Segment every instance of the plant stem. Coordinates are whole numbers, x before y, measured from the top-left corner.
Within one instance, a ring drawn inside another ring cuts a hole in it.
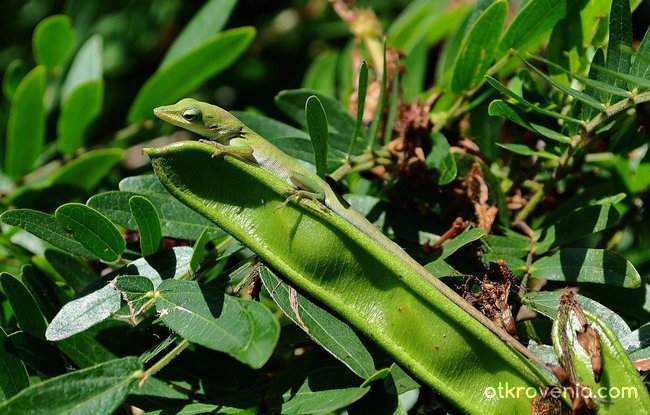
[[[543,198],[545,194],[545,187],[543,184],[529,180],[523,183],[525,186],[534,191],[533,196],[529,200],[521,211],[516,215],[515,221],[524,222],[528,216],[532,213],[539,203]]]
[[[186,348],[190,345],[190,341],[184,339],[179,343],[169,352],[159,360],[143,373],[142,377],[140,382],[143,383],[147,379],[152,376],[153,376],[168,364]]]

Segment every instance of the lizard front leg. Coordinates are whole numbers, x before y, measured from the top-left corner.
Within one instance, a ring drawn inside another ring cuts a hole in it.
[[[305,175],[298,173],[292,173],[289,179],[297,188],[285,190],[285,193],[291,194],[284,201],[273,210],[277,210],[285,206],[293,199],[307,198],[315,202],[322,210],[327,211],[327,208],[323,202],[325,199],[325,192],[320,183]]]
[[[254,161],[253,154],[253,149],[245,138],[234,138],[229,141],[228,146],[215,141],[203,139],[199,140],[201,142],[215,147],[215,151],[211,157],[216,157],[224,155],[230,155],[248,161]]]

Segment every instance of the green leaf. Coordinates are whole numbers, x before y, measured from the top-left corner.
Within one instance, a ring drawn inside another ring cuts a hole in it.
[[[647,361],[650,357],[650,347],[646,347],[635,351],[629,354],[629,358],[632,362]]]
[[[18,206],[38,206],[44,208],[54,208],[76,196],[80,193],[85,194],[90,192],[97,187],[115,165],[120,162],[125,151],[118,148],[106,148],[87,152],[63,165],[38,181],[21,186],[13,192],[6,196],[5,202]]]
[[[500,92],[505,95],[513,99],[517,102],[534,111],[559,119],[579,124],[582,124],[582,121],[557,112],[548,110],[528,101],[518,94],[503,85],[491,76],[486,76],[485,78],[487,82]],[[568,137],[559,141],[571,140]],[[562,136],[558,133],[555,133],[559,136]],[[530,130],[534,131],[536,130],[532,129]],[[521,124],[519,125],[526,126]]]
[[[597,79],[602,79],[606,81],[615,82],[612,80],[619,80],[628,83],[634,87],[632,88],[650,88],[650,80],[627,74],[616,72],[594,61],[593,60],[591,66],[595,69],[597,69],[599,73],[602,73],[602,76]]]
[[[517,124],[529,130],[562,143],[568,143],[572,140],[566,136],[542,126],[528,121],[527,114],[517,106],[505,101],[499,100],[495,100],[490,103],[488,110],[489,115],[497,117],[504,117]],[[487,82],[490,82],[489,77]]]
[[[348,156],[351,156],[358,137],[362,131],[364,111],[367,91],[368,79],[368,66],[366,61],[362,60],[359,70],[359,77],[357,89],[357,109],[355,125],[352,137],[348,151]]]
[[[436,260],[425,265],[424,268],[432,275],[438,278],[451,277],[461,277],[466,276],[454,268],[445,261],[443,260]]]
[[[134,196],[129,199],[129,206],[137,226],[140,237],[141,252],[143,256],[147,256],[157,252],[161,245],[162,239],[162,232],[159,217],[156,208],[147,198],[140,196]]]
[[[129,199],[142,193],[156,208],[160,222],[163,236],[173,238],[191,241],[196,241],[207,226],[214,232],[218,231],[214,224],[171,197],[169,194],[162,194],[155,192],[136,193],[129,191],[110,191],[93,196],[87,202],[89,206],[97,210],[110,219],[124,228],[136,230],[137,226],[129,205]]]
[[[316,165],[317,175],[324,179],[326,174],[327,162],[328,133],[327,135],[328,126],[326,113],[318,97],[312,95],[307,100],[305,106],[305,115],[313,149]]]
[[[501,236],[497,235],[488,235],[483,238],[483,240],[487,245],[489,251],[496,255],[504,255],[522,258],[528,254],[528,245],[529,243],[527,238],[519,237],[512,235]]]
[[[115,288],[127,302],[131,316],[141,313],[141,308],[148,302],[152,300],[154,291],[154,287],[153,282],[149,278],[142,276],[136,276],[127,275],[123,276],[119,276],[115,278]]]
[[[178,100],[231,65],[246,49],[254,38],[255,30],[251,27],[244,27],[225,31],[205,39],[201,44],[194,47],[187,53],[165,66],[160,68],[143,86],[136,97],[128,113],[128,123],[135,123],[143,119],[151,118],[153,108]]]
[[[52,215],[45,213],[29,209],[16,209],[2,214],[0,218],[3,222],[9,225],[16,226],[67,252],[89,259],[96,259],[97,257],[71,236],[63,229]]]
[[[423,39],[414,47],[411,53],[405,56],[403,62],[404,68],[404,72],[401,76],[402,87],[404,98],[408,102],[413,102],[425,88],[425,81],[427,74],[427,56],[428,50]]]
[[[619,0],[613,0],[609,18],[609,39],[607,48],[606,63],[607,68],[614,72],[628,74],[630,70],[630,55],[621,48],[626,47],[632,46],[632,22],[630,5],[629,1]],[[613,85],[622,88],[626,88],[626,82],[619,79],[613,79]],[[611,102],[615,102],[621,99],[615,99]],[[608,101],[612,98],[610,95]]]
[[[50,341],[58,341],[68,338],[89,328],[107,319],[120,309],[121,301],[120,293],[116,289],[113,283],[109,283],[104,280],[101,280],[102,287],[94,290],[90,292],[90,287],[79,295],[79,297],[65,304],[50,323],[45,333],[46,339]]]
[[[526,64],[530,68],[536,73],[550,84],[561,91],[575,98],[583,103],[592,107],[596,109],[601,112],[605,110],[604,104],[600,102],[592,96],[586,94],[575,89],[564,85],[550,77],[526,60],[522,58],[522,59]]]
[[[69,17],[64,15],[54,15],[46,18],[39,23],[35,28],[32,41],[32,45],[35,59],[38,64],[43,65],[50,69],[60,66],[64,63],[75,42],[75,34]]]
[[[421,0],[410,2],[407,6],[391,24],[387,31],[387,35],[391,45],[400,49],[408,57],[418,43],[425,39],[424,44],[429,43],[435,43],[436,38],[441,38],[451,27],[444,27],[449,23],[450,12],[465,9],[462,7],[449,5],[443,0]],[[426,42],[428,36],[431,36],[431,32],[438,32],[432,41]],[[458,18],[452,19],[452,27],[454,27],[453,23],[457,23]]]
[[[117,356],[112,353],[101,344],[96,338],[99,332],[107,325],[105,323],[99,325],[84,332],[75,335],[69,338],[57,342],[55,346],[60,350],[75,364],[81,368],[87,368],[117,358]]]
[[[641,163],[635,168],[631,167],[629,160],[624,156],[619,154],[616,157],[614,170],[620,178],[629,194],[636,194],[642,192],[650,186],[650,163]]]
[[[393,76],[390,94],[390,101],[388,106],[388,110],[385,121],[384,126],[384,131],[383,136],[389,141],[392,137],[394,128],[397,117],[398,106],[402,101],[400,97],[400,72],[396,71]]]
[[[11,334],[9,337],[13,349],[21,360],[26,364],[29,369],[37,372],[40,376],[47,377],[57,376],[68,371],[68,364],[64,357],[54,344],[20,331]]]
[[[221,403],[220,399],[203,402],[190,403],[172,408],[168,408],[146,412],[145,415],[164,415],[170,411],[174,411],[174,415],[195,415],[199,414],[232,415],[253,415],[258,414],[260,410],[258,407],[252,405],[244,405],[230,404],[227,400],[226,403]]]
[[[85,135],[89,128],[101,113],[103,101],[104,85],[102,78],[102,40],[100,36],[96,35],[87,40],[76,55],[62,88],[62,100],[61,113],[58,120],[57,129],[58,136],[57,147],[62,153],[69,153],[83,146],[85,142]]]
[[[508,143],[505,144],[497,143],[497,146],[501,147],[516,154],[527,156],[535,156],[547,159],[554,160],[559,160],[559,156],[553,154],[546,151],[540,151],[534,150],[527,146],[522,144]]]
[[[564,17],[555,24],[548,38],[546,57],[556,63],[574,73],[584,73],[584,70],[586,62],[583,58],[584,54],[584,50],[587,46],[591,46],[590,40],[586,39],[590,37],[590,33],[600,26],[603,21],[595,19],[591,12],[596,10],[592,3],[589,7],[585,7],[586,3],[574,2],[568,2],[566,6],[566,12]],[[554,77],[567,85],[569,82],[569,77],[565,76],[561,73],[553,73]],[[600,16],[607,15],[604,11]]]
[[[202,7],[185,26],[183,30],[168,49],[161,63],[160,68],[167,66],[188,53],[200,45],[206,39],[216,34],[221,31],[227,22],[237,2],[236,0],[209,0]]]
[[[274,316],[266,306],[256,301],[240,300],[239,300],[252,325],[252,335],[246,347],[242,350],[233,352],[231,355],[240,361],[248,364],[254,368],[260,368],[269,360],[278,342],[280,331],[280,325]]]
[[[123,333],[124,323],[114,320],[107,320],[82,332],[56,342],[56,348],[63,352],[68,359],[81,368],[85,368],[118,358],[112,353],[95,338],[101,338],[106,333],[114,330]],[[63,364],[65,371],[69,370],[69,362],[64,360]]]
[[[599,68],[605,69],[605,54],[602,48],[598,48],[589,66],[589,78],[604,82],[608,82],[608,76],[604,71]],[[591,119],[594,115],[595,111],[594,107],[580,103],[574,107],[577,114],[579,109],[580,118],[587,120]],[[605,95],[603,92],[586,85],[584,90],[585,94],[592,96],[601,102],[607,100]]]
[[[260,271],[260,275],[265,286],[270,295],[286,316],[290,319],[311,338],[340,361],[361,378],[366,378],[372,375],[376,370],[372,356],[361,341],[357,334],[343,321],[297,292],[294,288],[283,282],[267,267],[263,267]]]
[[[485,231],[481,228],[470,228],[472,229],[467,229],[452,239],[445,241],[442,245],[434,254],[432,259],[438,261],[446,259],[462,247],[481,238],[485,235]]]
[[[45,138],[46,116],[44,102],[46,70],[44,66],[37,66],[24,77],[18,86],[12,99],[7,128],[7,138],[5,154],[5,163],[4,167],[5,173],[14,178],[21,176],[31,171],[35,162],[43,150]]]
[[[98,81],[102,79],[103,69],[103,42],[101,36],[95,35],[87,40],[78,51],[72,63],[65,80],[62,85],[61,90],[62,102],[65,102],[73,91],[80,86],[90,81]]]
[[[619,221],[619,215],[617,210],[610,204],[591,206],[572,212],[556,223],[542,230],[540,240],[535,245],[535,253],[540,254],[554,247],[576,241],[598,232],[616,225]]]
[[[158,296],[156,302],[156,309],[163,323],[187,340],[218,351],[222,351],[229,354],[238,360],[254,368],[260,368],[270,357],[279,336],[279,324],[264,305],[228,296],[212,287],[201,285],[193,281],[164,280],[158,288]]]
[[[148,377],[144,384],[140,384],[129,393],[129,404],[136,406],[143,409],[148,409],[146,415],[165,415],[172,411],[172,407],[189,401],[186,393],[176,388],[171,387],[171,382],[165,381],[155,377]],[[205,363],[205,356],[201,354],[201,358],[197,359],[200,363]],[[233,414],[242,415],[255,415],[255,413],[246,414],[235,412]],[[165,408],[158,411],[151,411],[150,408]],[[145,364],[148,362],[140,355],[140,359]],[[181,415],[181,412],[172,412],[176,415]],[[197,415],[202,412],[196,412],[192,415]],[[182,355],[186,356],[190,353],[187,352]],[[173,344],[172,340],[167,346]],[[192,376],[197,376],[193,372]],[[215,414],[220,413],[215,410]]]
[[[327,115],[327,119],[330,132],[334,131],[351,137],[354,131],[355,122],[344,107],[335,99],[316,92],[303,89],[281,91],[275,98],[276,105],[288,116],[302,126],[307,128],[307,121],[304,109],[308,98],[315,95],[320,101]]]
[[[326,50],[318,55],[306,70],[302,84],[303,88],[315,91],[334,98],[336,97],[336,74],[339,55],[335,52],[330,50]]]
[[[136,357],[132,356],[114,360],[81,370],[74,371],[64,375],[44,381],[24,390],[0,406],[0,413],[22,414],[35,413],[46,415],[75,414],[103,414],[110,415],[118,408],[137,381],[142,369],[142,365]]]
[[[591,91],[597,91],[600,93],[605,93],[625,98],[630,98],[632,95],[630,91],[616,86],[609,83],[572,73],[568,70],[558,65],[551,61],[540,56],[531,54],[530,56],[539,61],[546,64],[551,69],[564,73],[589,87]]]
[[[14,355],[10,350],[10,346],[7,334],[1,326],[0,328],[0,366],[3,374],[0,378],[0,394],[4,397],[0,401],[11,398],[22,390],[30,386],[27,370],[23,362]]]
[[[458,26],[454,28],[451,36],[444,43],[438,60],[436,63],[435,74],[435,78],[441,86],[449,87],[452,72],[455,61],[466,33],[473,23],[478,14],[476,9],[485,2],[476,2],[470,13],[468,13],[464,16]],[[486,9],[482,7],[481,11]]]
[[[490,115],[489,110],[490,103],[484,102],[469,110],[469,125],[470,129],[469,133],[473,138],[473,140],[479,148],[481,152],[489,162],[497,161],[499,150],[496,145],[496,141],[493,137],[498,137],[501,133],[503,126],[503,120],[499,117],[494,117]]]
[[[530,124],[524,111],[523,111],[518,107],[508,102],[501,100],[495,100],[490,103],[488,110],[490,116],[503,117],[527,129],[532,130],[532,126]],[[490,79],[491,78],[487,78],[489,83]]]
[[[446,138],[442,133],[438,132],[431,133],[432,145],[431,151],[426,158],[426,165],[438,172],[438,177],[437,181],[439,185],[443,185],[451,183],[456,178],[457,172],[457,168],[455,160],[450,147]]]
[[[0,285],[4,294],[7,296],[11,305],[16,319],[22,331],[38,338],[44,338],[44,334],[47,327],[47,322],[40,310],[34,298],[23,283],[8,273],[0,273]]]
[[[34,266],[30,264],[22,266],[20,279],[33,296],[37,304],[47,321],[51,320],[65,302],[69,301],[69,295],[62,290],[54,281]]]
[[[24,61],[20,59],[14,59],[6,68],[3,76],[2,87],[3,94],[5,98],[11,100],[15,93],[19,84],[28,72],[27,66]]]
[[[190,263],[190,267],[193,272],[197,271],[206,254],[206,248],[205,246],[210,239],[211,239],[211,235],[208,228],[206,227],[195,242],[193,246],[193,252]]]
[[[554,25],[566,15],[567,7],[567,2],[552,0],[531,0],[526,2],[523,8],[517,13],[500,42],[499,49],[501,55],[511,49],[519,51],[525,50],[528,45],[533,44],[542,36],[552,29]]]
[[[636,288],[640,286],[641,279],[639,274],[632,264],[619,254],[608,250],[585,248],[565,248],[549,256],[543,257],[534,262],[531,267],[530,272],[533,277],[557,281],[584,283],[595,283],[632,288]]]
[[[629,72],[630,75],[646,79],[648,79],[650,75],[650,65],[646,59],[642,59],[645,57],[650,57],[650,26],[648,28],[639,47],[636,55],[634,55],[634,59]]]
[[[110,262],[118,260],[125,248],[125,241],[121,234],[110,220],[97,211],[85,205],[77,203],[69,203],[58,208],[55,213],[55,217],[61,226],[73,235],[82,245],[99,258],[105,261]]]
[[[192,247],[182,246],[180,247],[175,247],[170,250],[164,250],[147,257],[140,258],[110,273],[106,278],[110,278],[122,275],[126,275],[143,276],[150,279],[156,289],[163,280],[186,278],[191,271],[190,264],[193,252]]]
[[[61,278],[76,291],[80,291],[98,279],[97,273],[84,261],[79,260],[78,258],[67,253],[53,249],[47,249],[44,254],[47,261]]]
[[[115,277],[115,287],[124,297],[129,302],[143,302],[146,298],[146,294],[154,292],[154,286],[151,279],[143,276],[127,275],[124,275]]]
[[[75,89],[65,101],[61,108],[61,113],[58,120],[57,129],[58,137],[57,142],[57,146],[60,152],[65,153],[70,153],[84,146],[86,134],[89,128],[101,113],[104,90],[103,81],[90,81],[81,85]]]
[[[96,188],[115,165],[120,162],[124,154],[124,150],[117,148],[107,148],[87,152],[76,158],[59,169],[51,176],[51,185],[54,186],[64,184],[69,185],[74,184],[81,189],[88,192]]]
[[[266,401],[270,408],[269,413],[298,414],[331,413],[361,399],[371,389],[367,387],[358,387],[358,378],[343,366],[327,357],[322,357],[313,352],[303,356],[286,370],[272,380],[272,384],[267,392]]]
[[[458,95],[474,87],[483,77],[487,69],[491,66],[505,20],[508,7],[506,1],[500,0],[495,2],[483,12],[475,22],[466,36],[457,55],[451,81],[451,90]]]

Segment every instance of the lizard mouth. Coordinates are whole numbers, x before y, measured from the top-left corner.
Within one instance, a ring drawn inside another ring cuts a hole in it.
[[[174,116],[173,118],[173,111],[171,111],[168,107],[164,106],[160,107],[156,107],[153,111],[155,116],[165,121],[177,126],[182,126]]]

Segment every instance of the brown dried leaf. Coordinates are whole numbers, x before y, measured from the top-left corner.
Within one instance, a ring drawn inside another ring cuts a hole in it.
[[[635,368],[639,371],[650,371],[650,358],[644,358],[646,359],[641,359],[633,361],[632,363]]]
[[[480,163],[475,162],[463,181],[463,185],[466,190],[467,197],[469,198],[473,205],[478,227],[484,229],[489,235],[499,209],[494,205],[488,205],[489,194],[489,190],[484,178]]]
[[[457,217],[454,221],[449,229],[441,235],[439,239],[433,244],[425,243],[423,247],[424,251],[430,253],[440,248],[444,242],[455,237],[467,228],[471,224],[467,221],[466,221],[461,217]]]
[[[532,415],[559,415],[568,413],[560,398],[561,389],[556,387],[548,387],[543,389],[539,395],[532,401]]]
[[[569,380],[562,384],[568,389],[572,400],[573,414],[586,414],[595,413],[595,408],[592,399],[588,397],[592,395],[585,386],[581,385],[574,369],[571,356],[571,344],[566,332],[566,328],[568,324],[569,313],[573,311],[576,315],[584,331],[585,325],[589,326],[585,316],[580,305],[575,299],[573,291],[567,289],[560,299],[560,304],[557,317],[560,330],[560,345],[561,353],[560,360],[562,364],[569,376]],[[598,344],[598,359],[600,359],[600,349]],[[592,355],[592,368],[593,366],[594,355]],[[594,375],[600,377],[594,370]]]
[[[508,301],[512,286],[517,284],[517,280],[502,259],[495,263],[491,263],[487,273],[480,283],[480,291],[477,293],[471,293],[468,284],[478,279],[472,277],[466,284],[465,291],[463,297],[482,312],[487,317],[514,337],[518,339],[516,328],[515,319]]]

